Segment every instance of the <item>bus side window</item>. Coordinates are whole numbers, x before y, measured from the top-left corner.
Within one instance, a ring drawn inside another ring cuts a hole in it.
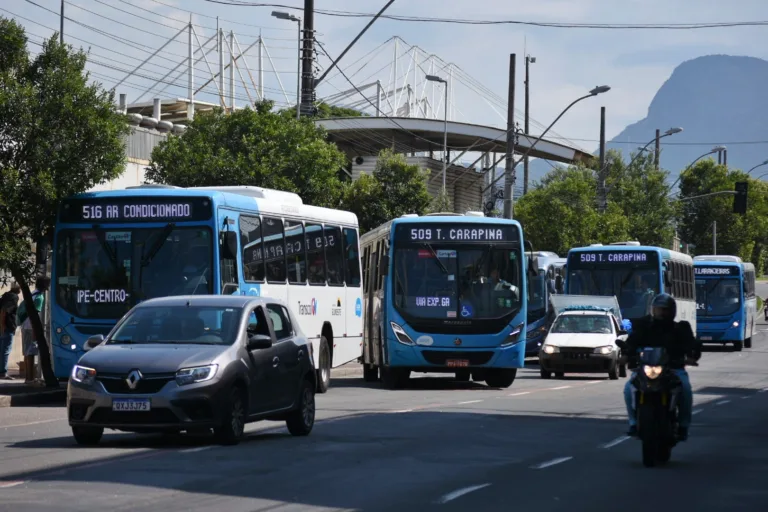
[[[308,262],[308,273],[309,283],[313,285],[324,285],[326,281],[325,268],[325,251],[323,239],[322,225],[316,224],[305,224],[305,233]]]
[[[286,220],[285,223],[286,248],[288,282],[292,284],[306,284],[307,278],[304,228],[302,222],[294,222]]]
[[[283,223],[282,219],[263,217],[264,252],[266,267],[267,282],[285,283],[286,279],[286,267],[284,238]]]
[[[261,220],[257,217],[241,216],[239,222],[242,256],[242,264],[243,274],[246,282],[263,282],[265,277],[263,257],[263,244],[261,232]]]
[[[378,271],[376,276],[377,282],[377,292],[383,289],[384,276],[380,269],[382,262],[382,255],[386,252],[385,243],[383,239],[377,243],[377,260],[378,258],[377,267]]]
[[[323,230],[326,249],[326,257],[327,279],[329,285],[334,286],[343,286],[344,282],[344,259],[343,242],[341,238],[341,228],[333,226],[326,225]]]
[[[345,267],[345,282],[348,287],[360,287],[360,271],[359,244],[356,229],[344,228],[344,251],[346,264]]]
[[[369,269],[370,246],[366,246],[363,251],[363,253],[361,261],[362,265],[363,283],[363,290],[364,294],[367,294],[370,280],[368,275]]]

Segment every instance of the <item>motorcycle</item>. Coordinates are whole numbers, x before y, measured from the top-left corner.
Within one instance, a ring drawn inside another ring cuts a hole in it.
[[[672,450],[677,444],[678,418],[678,407],[682,391],[682,385],[679,378],[668,366],[669,359],[665,349],[660,347],[645,347],[639,353],[639,365],[630,382],[634,388],[634,392],[638,437],[642,443],[642,458],[644,466],[649,467],[667,463],[670,459]],[[617,340],[617,344],[624,350],[627,345],[621,340]],[[689,360],[686,364],[697,365],[694,361]]]

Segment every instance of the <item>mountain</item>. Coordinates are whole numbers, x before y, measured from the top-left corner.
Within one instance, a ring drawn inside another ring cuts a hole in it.
[[[718,144],[727,146],[727,166],[747,170],[768,159],[768,143],[756,144],[744,144],[753,141],[768,141],[768,95],[765,91],[768,80],[768,61],[752,57],[721,55],[709,55],[686,61],[676,67],[669,78],[657,92],[650,105],[645,118],[627,127],[607,143],[607,148],[620,149],[629,159],[629,152],[635,152],[654,137],[656,128],[663,132],[672,127],[682,127],[684,132],[662,139],[660,166],[669,171],[671,182],[694,160]],[[535,161],[530,164],[531,181],[538,180],[552,168],[546,161]],[[767,166],[753,171],[755,177],[768,172]],[[517,170],[522,178],[522,164]],[[677,145],[684,142],[691,145]]]

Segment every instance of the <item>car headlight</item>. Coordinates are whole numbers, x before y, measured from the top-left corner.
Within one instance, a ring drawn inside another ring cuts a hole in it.
[[[394,322],[390,322],[391,327],[396,337],[397,341],[403,344],[408,345],[416,345],[413,341],[404,330],[400,325]]]
[[[84,385],[92,385],[95,381],[96,373],[97,373],[95,369],[77,365],[76,364],[73,368],[71,375],[71,379],[76,382],[80,383]]]
[[[604,346],[598,347],[594,349],[594,353],[604,355],[606,355],[610,354],[614,351],[614,347],[610,345],[606,346]]]
[[[217,364],[182,369],[176,372],[175,380],[179,386],[207,381],[213,378],[216,374],[218,366]]]
[[[559,347],[553,345],[547,344],[545,344],[542,349],[545,354],[551,354],[558,353],[559,351]]]
[[[662,371],[662,367],[660,366],[644,366],[644,372],[646,376],[650,379],[655,379],[659,377],[660,374],[661,376]]]

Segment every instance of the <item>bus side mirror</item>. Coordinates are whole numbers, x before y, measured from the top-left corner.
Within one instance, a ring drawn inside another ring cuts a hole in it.
[[[538,276],[538,267],[539,269],[538,261],[538,257],[536,254],[532,254],[529,258],[528,263],[528,273],[531,278],[534,278]]]
[[[387,254],[383,254],[381,258],[379,270],[381,276],[386,276],[388,272],[389,262],[389,255]]]
[[[238,249],[237,240],[237,236],[235,232],[231,231],[226,231],[221,234],[221,238],[220,249],[222,259],[237,259]]]
[[[671,270],[665,270],[664,273],[664,277],[665,287],[671,287],[672,285]]]

